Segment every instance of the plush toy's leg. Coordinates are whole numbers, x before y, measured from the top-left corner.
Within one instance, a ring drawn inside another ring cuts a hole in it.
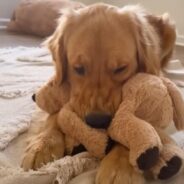
[[[145,182],[143,175],[135,170],[130,164],[129,161],[129,150],[124,147],[120,145],[116,145],[102,161],[99,168],[97,172],[96,181],[95,183],[98,184],[144,184]]]
[[[153,127],[148,123],[136,117],[131,113],[127,112],[120,112],[120,114],[117,114],[114,118],[108,130],[110,137],[114,140],[120,143],[130,149],[130,163],[138,169],[143,170],[147,170],[154,166],[155,165],[159,158],[159,153],[162,148],[161,140],[160,139],[157,133]]]
[[[61,109],[61,110],[58,117],[58,124],[62,131],[63,132],[67,135],[76,140],[83,145],[92,155],[100,158],[104,157],[106,153],[108,153],[111,148],[111,145],[108,143],[111,143],[111,140],[107,135],[106,131],[92,128],[85,123],[82,119],[78,117],[76,113],[75,113],[67,106],[66,106]]]
[[[183,165],[184,157],[184,151],[176,145],[176,144],[163,130],[159,129],[157,129],[157,131],[160,137],[163,144],[163,148],[161,152],[160,157],[158,162],[151,170],[153,177],[157,179],[157,178],[162,180],[167,179],[177,174],[181,169]]]
[[[26,171],[30,169],[37,169],[41,167],[42,165],[46,164],[51,161],[58,159],[64,156],[65,147],[64,140],[64,136],[57,126],[57,114],[49,116],[45,125],[41,131],[41,133],[32,138],[25,152],[24,158],[22,162],[22,166]]]

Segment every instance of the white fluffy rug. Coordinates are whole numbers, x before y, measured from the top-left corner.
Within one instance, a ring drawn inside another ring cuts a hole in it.
[[[47,51],[41,48],[18,47],[14,48],[6,48],[0,49],[0,118],[0,150],[4,149],[7,146],[9,142],[21,133],[27,130],[29,127],[31,119],[31,116],[35,107],[31,99],[33,92],[49,78],[53,74],[53,69],[51,59]]]

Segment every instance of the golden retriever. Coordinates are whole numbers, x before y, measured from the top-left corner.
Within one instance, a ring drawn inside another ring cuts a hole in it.
[[[67,82],[70,87],[70,97],[69,102],[77,116],[83,119],[92,116],[98,117],[100,113],[104,118],[113,117],[122,99],[121,90],[124,83],[133,75],[138,72],[144,72],[159,75],[162,67],[168,62],[173,50],[175,39],[175,28],[173,24],[170,20],[167,14],[160,16],[155,16],[145,11],[141,8],[137,6],[127,6],[120,8],[104,4],[96,4],[76,11],[70,12],[60,19],[55,33],[49,38],[47,42],[55,64],[56,72],[56,81],[59,86]],[[98,172],[96,182],[100,184],[125,183],[142,183],[144,179],[141,174],[139,174],[132,168],[128,162],[128,150],[118,144],[103,160]],[[58,126],[49,124],[49,121],[43,130],[41,136],[44,131],[47,138],[42,145],[47,144],[51,144],[50,154],[55,148],[60,155],[59,147],[61,148],[62,142],[59,137],[59,134],[53,132],[58,132]],[[27,167],[33,167],[31,161],[23,164]],[[56,140],[53,146],[51,140],[49,143],[49,136]],[[36,146],[40,143],[38,138],[32,145]],[[47,157],[46,153],[41,151],[40,157]]]

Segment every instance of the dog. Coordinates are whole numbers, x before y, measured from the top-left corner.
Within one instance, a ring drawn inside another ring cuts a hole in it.
[[[168,62],[172,54],[176,37],[175,26],[167,14],[156,16],[149,13],[139,6],[127,6],[120,8],[105,4],[95,4],[76,11],[69,12],[58,21],[58,27],[54,33],[46,42],[51,52],[55,67],[56,74],[54,79],[57,85],[65,85],[69,86],[69,92],[70,96],[68,100],[71,107],[78,117],[85,120],[88,119],[105,120],[111,121],[122,100],[121,90],[124,83],[131,77],[139,72],[143,72],[156,75],[160,75],[162,69]],[[96,183],[100,184],[139,183],[143,183],[144,179],[142,174],[136,172],[128,162],[129,153],[127,149],[120,145],[116,145],[102,161],[96,177]],[[51,154],[54,152],[58,159],[63,156],[62,142],[62,138],[59,133],[59,126],[51,123],[54,121],[49,120],[40,134],[32,143],[27,150],[23,162],[23,167],[36,169],[41,166],[41,162],[46,163],[51,160]],[[44,150],[45,145],[49,145],[50,149],[48,152]],[[42,140],[43,136],[45,141]]]

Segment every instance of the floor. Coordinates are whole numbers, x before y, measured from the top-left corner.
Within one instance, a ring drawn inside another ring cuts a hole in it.
[[[28,47],[37,47],[41,44],[44,39],[41,38],[28,35],[24,35],[11,32],[6,32],[6,30],[4,29],[0,29],[0,48],[7,47],[25,46]]]
[[[16,33],[10,32],[7,33],[5,29],[0,29],[0,48],[5,47],[13,47],[20,46],[35,47],[40,46],[40,45],[44,39],[39,37],[27,35],[21,35]],[[174,55],[173,57],[174,59],[178,59],[184,62],[184,47],[178,46],[176,46],[174,51]]]
[[[182,61],[184,64],[184,46],[176,46],[174,51],[173,56],[174,59],[178,59]]]

